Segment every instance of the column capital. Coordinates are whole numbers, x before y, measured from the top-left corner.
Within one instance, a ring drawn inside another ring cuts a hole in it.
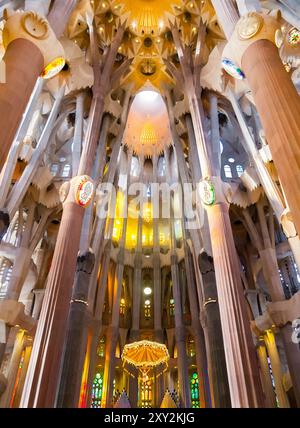
[[[62,46],[58,40],[47,19],[40,15],[34,11],[20,11],[13,13],[6,11],[5,16],[6,22],[3,31],[3,45],[6,50],[9,44],[18,39],[24,39],[29,41],[35,45],[40,51],[44,59],[44,67],[47,67],[59,58],[63,60],[60,67],[62,68],[64,65],[65,54]],[[57,69],[57,73],[61,70]]]
[[[249,12],[240,18],[231,37],[228,42],[223,52],[222,59],[224,65],[224,61],[228,60],[237,68],[242,67],[242,59],[244,54],[251,45],[260,40],[267,40],[276,45],[276,40],[280,38],[281,33],[280,20],[280,13],[275,13],[275,16],[265,14],[256,12]],[[239,75],[242,79],[242,74]]]
[[[92,179],[88,175],[79,176],[75,177],[68,182],[64,183],[61,187],[59,191],[60,199],[63,204],[68,203],[75,203],[83,208],[87,208],[93,199],[95,190],[94,183]]]
[[[231,187],[229,184],[222,181],[221,177],[217,176],[212,176],[208,177],[205,177],[197,186],[199,196],[202,204],[204,208],[208,210],[211,207],[217,204],[224,204],[229,206],[232,193],[231,191]]]
[[[281,222],[283,229],[284,232],[288,239],[289,238],[293,238],[297,236],[297,232],[293,221],[292,215],[289,209],[286,209],[282,214],[281,218]]]
[[[258,336],[264,332],[271,329],[276,327],[280,328],[290,323],[292,324],[294,321],[300,318],[300,292],[297,292],[291,299],[278,302],[270,302],[266,305],[267,309],[263,314],[251,322],[252,331]]]
[[[21,328],[30,332],[34,330],[36,326],[36,321],[31,317],[25,314],[24,309],[25,309],[24,304],[13,300],[4,300],[0,302],[0,319],[8,325],[11,326],[19,326]]]

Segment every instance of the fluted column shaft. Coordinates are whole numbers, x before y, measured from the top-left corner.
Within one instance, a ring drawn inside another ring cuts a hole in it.
[[[88,326],[89,315],[87,309],[88,290],[90,275],[94,266],[95,258],[93,254],[89,252],[84,254],[79,255],[77,261],[77,271],[75,279],[68,321],[68,326],[65,349],[63,357],[63,363],[58,396],[56,403],[56,407],[69,408],[76,408],[79,401],[81,382],[81,378],[80,374],[82,373],[87,346]]]
[[[191,408],[191,401],[189,384],[188,367],[187,360],[186,341],[186,337],[185,326],[183,325],[182,310],[182,301],[180,291],[179,277],[178,262],[177,257],[174,253],[171,257],[171,271],[173,290],[173,296],[175,304],[175,336],[177,348],[178,375],[180,394],[183,404],[185,408]]]
[[[271,376],[269,368],[268,359],[267,361],[268,356],[267,355],[265,343],[261,342],[260,342],[257,348],[257,352],[259,360],[261,374],[262,378],[262,382],[264,393],[266,397],[266,406],[269,408],[273,408],[277,407],[276,400],[276,398],[273,387],[272,382]]]
[[[21,330],[17,333],[12,354],[11,359],[9,364],[8,377],[8,383],[7,387],[5,391],[2,395],[0,401],[0,408],[9,408],[12,397],[13,391],[15,385],[17,373],[22,353],[25,338],[25,334],[24,330]]]
[[[259,407],[263,406],[257,388],[261,387],[253,341],[250,330],[249,320],[245,319],[246,310],[245,303],[245,299],[242,292],[242,285],[239,265],[230,222],[228,206],[223,203],[218,203],[207,210],[211,236],[216,279],[221,320],[228,376],[232,407],[237,408]]]
[[[70,301],[80,237],[83,217],[83,208],[74,202],[68,202],[64,207],[61,224],[58,235],[54,254],[50,270],[44,299],[36,334],[30,363],[21,403],[21,407],[53,407],[55,402],[58,384],[60,376],[61,362]]]
[[[3,59],[6,66],[6,83],[0,83],[0,123],[1,135],[0,158],[0,171],[5,162],[15,135],[22,118],[24,112],[37,80],[43,69],[44,65],[44,58],[37,46],[28,40],[22,39],[17,39],[7,46],[5,55]]]
[[[119,335],[120,302],[121,298],[124,267],[124,250],[121,248],[115,275],[114,291],[112,313],[112,321],[107,333],[107,342],[105,353],[105,362],[103,382],[103,395],[101,407],[111,407],[113,396],[113,382],[115,374],[115,355],[117,343]]]
[[[59,38],[63,35],[68,19],[71,14],[77,3],[77,0],[55,0],[54,4],[48,16],[48,20],[51,26],[58,38]]]
[[[225,34],[227,39],[229,39],[233,32],[238,21],[239,17],[238,12],[236,8],[234,0],[211,0],[214,7],[219,20],[219,22]]]
[[[189,245],[185,244],[185,267],[187,283],[187,287],[190,305],[190,308],[192,320],[192,326],[195,340],[196,354],[197,369],[199,380],[200,402],[200,408],[206,408],[211,406],[210,391],[208,379],[206,349],[203,332],[199,317],[199,308],[197,302],[197,295],[193,277],[192,268],[188,246]]]
[[[272,42],[265,40],[259,40],[250,45],[244,54],[242,60],[242,67],[246,75],[265,133],[270,149],[289,207],[291,211],[297,232],[300,233],[300,220],[299,216],[300,202],[300,125],[299,121],[300,111],[300,99],[295,87],[290,77],[284,68],[276,46]]]
[[[5,52],[4,60],[6,67],[6,82],[0,84],[0,120],[1,136],[0,159],[0,171],[5,163],[10,148],[26,107],[38,78],[41,74],[45,66],[43,54],[35,44],[28,40],[22,38],[18,38],[9,44]],[[76,4],[76,0],[68,0],[63,2],[56,0],[48,17],[48,20],[55,34],[59,39],[62,35],[70,14]]]
[[[264,339],[267,349],[270,360],[275,383],[275,389],[279,405],[279,407],[284,408],[289,408],[290,406],[288,398],[283,386],[283,375],[281,367],[280,357],[279,356],[274,334],[270,331],[267,331],[264,335]]]

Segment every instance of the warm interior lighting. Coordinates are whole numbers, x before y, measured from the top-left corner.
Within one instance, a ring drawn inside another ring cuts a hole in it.
[[[48,80],[54,77],[64,68],[65,64],[65,59],[61,57],[54,59],[50,64],[49,64],[45,67],[41,75],[42,78],[46,80]]]
[[[152,289],[149,287],[145,287],[144,289],[144,293],[146,296],[150,296],[152,293]]]
[[[145,90],[139,93],[139,97],[141,100],[142,101],[146,103],[151,103],[155,101],[159,95],[157,92],[150,90]]]

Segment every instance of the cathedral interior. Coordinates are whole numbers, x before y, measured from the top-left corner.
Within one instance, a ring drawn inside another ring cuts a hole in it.
[[[0,13],[0,408],[300,408],[300,0],[1,0]]]

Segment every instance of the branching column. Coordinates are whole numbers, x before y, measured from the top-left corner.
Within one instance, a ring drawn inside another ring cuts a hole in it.
[[[214,7],[219,20],[221,26],[225,34],[227,39],[231,36],[238,21],[239,17],[235,4],[235,0],[211,0]]]
[[[247,209],[243,212],[249,234],[253,243],[257,249],[261,258],[264,277],[265,278],[269,293],[273,302],[280,302],[285,300],[285,296],[279,274],[279,269],[276,255],[274,239],[274,224],[272,232],[272,224],[269,220],[269,225],[267,224],[264,211],[264,205],[261,199],[257,204],[257,209],[260,228],[257,230]],[[300,382],[298,374],[300,369],[300,351],[298,346],[292,342],[292,328],[290,324],[286,324],[285,326],[280,326],[280,330],[287,358],[289,368],[294,388],[294,392],[298,403],[300,403]],[[273,219],[273,213],[271,209],[269,213],[269,218]]]
[[[22,407],[54,407],[57,395],[62,366],[62,360],[68,315],[76,266],[77,255],[79,247],[84,210],[83,206],[78,203],[77,196],[82,177],[75,177],[71,182],[65,193],[65,199],[63,213],[52,263],[49,273],[47,287],[33,348],[31,359],[21,404]],[[95,41],[94,30],[91,25],[90,32],[95,71],[95,77],[94,94],[91,106],[89,125],[81,158],[78,175],[91,175],[100,133],[99,124],[101,122],[104,109],[104,99],[110,84],[112,67],[114,63],[117,49],[124,33],[124,26],[120,27],[112,44],[102,72],[98,66],[98,53]]]
[[[220,310],[224,343],[226,344],[225,351],[232,407],[262,407],[262,394],[257,361],[243,294],[239,262],[235,247],[229,214],[229,207],[226,201],[220,177],[213,176],[215,172],[211,161],[212,147],[208,144],[203,125],[204,113],[195,92],[193,75],[187,53],[181,42],[178,29],[172,26],[172,33],[179,57],[193,124],[196,139],[198,156],[203,178],[212,181],[216,195],[214,204],[206,207],[211,238]]]

